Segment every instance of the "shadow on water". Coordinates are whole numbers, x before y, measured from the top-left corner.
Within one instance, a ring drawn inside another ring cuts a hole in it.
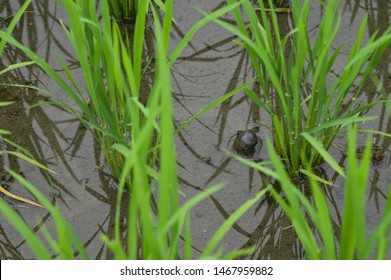
[[[40,170],[10,156],[0,158],[0,176],[4,173],[4,168],[10,168],[24,176],[46,195],[52,197],[52,202],[60,207],[63,214],[81,238],[91,257],[98,259],[113,259],[113,254],[105,249],[100,239],[102,233],[113,238],[117,195],[116,185],[105,163],[101,147],[93,140],[89,131],[67,112],[59,107],[49,104],[34,107],[35,104],[49,102],[49,98],[37,91],[35,87],[42,88],[54,94],[66,103],[68,98],[57,92],[56,86],[36,67],[31,66],[25,69],[6,73],[0,77],[0,101],[16,101],[10,106],[0,108],[0,127],[12,133],[8,138],[30,151],[39,162],[54,170],[58,174],[48,177],[46,173],[39,174]],[[64,60],[71,71],[79,71],[79,63],[76,59],[58,20],[66,17],[65,11],[53,1],[40,1],[32,3],[14,31],[14,36],[46,60],[56,66],[59,73],[64,73],[56,58],[56,54]],[[21,240],[12,228],[8,227],[8,223],[1,221],[0,242],[0,259],[18,259],[31,258],[25,240]],[[43,226],[50,229],[55,229],[52,218],[42,210],[27,206],[5,198],[24,219],[37,231]],[[0,65],[1,69],[11,64],[28,60],[19,50],[7,46]],[[0,3],[0,16],[12,15],[21,6],[16,2]],[[127,199],[123,200],[121,218],[121,232],[124,245],[127,238],[126,228],[127,220]],[[12,192],[23,197],[31,196],[16,181],[7,182],[7,187]],[[151,35],[146,41],[146,61],[153,61],[153,43]],[[147,73],[141,87],[145,92],[149,92],[153,73]],[[6,84],[19,84],[27,87],[12,87]],[[1,148],[10,150],[13,148],[1,143]],[[130,28],[126,23],[120,23],[124,30]]]
[[[354,1],[348,0],[344,5],[343,10],[350,14],[350,23],[352,26],[357,19],[358,21],[363,13],[368,13],[368,26],[367,28],[368,36],[371,36],[377,32],[382,35],[391,23],[391,2],[387,0],[367,1]],[[385,148],[386,154],[384,159],[379,166],[372,169],[373,175],[370,181],[370,191],[367,198],[373,203],[373,210],[380,214],[387,191],[387,183],[389,179],[387,171],[389,169],[391,157],[390,153],[391,143],[391,138],[374,135],[374,143]],[[379,100],[389,100],[391,91],[391,49],[389,48],[383,55],[383,59],[381,59],[375,69],[375,76],[373,79],[374,83],[369,83],[364,89],[366,98],[368,103]],[[378,122],[375,126],[369,126],[369,129],[374,129],[388,133],[391,133],[391,126],[390,107],[386,105],[382,105],[369,112],[368,115],[375,115],[379,117]]]
[[[51,100],[33,88],[40,87],[52,92],[54,86],[37,67],[30,66],[9,72],[0,77],[0,101],[14,101],[10,106],[0,107],[0,127],[11,132],[7,138],[30,151],[37,161],[56,171],[57,175],[50,175],[5,153],[0,160],[0,178],[6,177],[4,168],[10,168],[28,179],[42,192],[52,198],[52,203],[64,209],[63,213],[80,234],[85,242],[85,246],[98,258],[113,258],[108,252],[103,252],[100,237],[103,232],[109,236],[113,231],[116,190],[109,182],[109,176],[99,166],[103,165],[100,148],[90,144],[92,140],[81,127],[78,120],[70,118],[69,114],[60,108],[50,104],[39,106],[34,104],[47,102]],[[57,20],[66,14],[52,1],[34,1],[13,32],[16,39],[21,41],[48,61],[55,61],[54,54],[60,54],[71,70],[77,71],[79,66],[66,43],[66,38]],[[32,257],[26,244],[2,218],[0,233],[0,259],[23,259]],[[52,218],[43,210],[16,202],[5,197],[8,202],[36,232],[43,226],[50,229],[54,227]],[[0,70],[11,64],[29,60],[18,50],[7,45],[0,63]],[[24,1],[0,1],[0,13],[2,17],[12,16]],[[7,177],[7,182],[1,182],[10,192],[26,198],[32,197],[21,185]],[[0,141],[0,149],[15,150],[12,146]],[[17,84],[25,87],[14,87],[7,84]]]
[[[361,18],[363,13],[368,13],[368,25],[367,30],[369,37],[378,32],[378,34],[383,34],[391,23],[391,2],[387,0],[369,1],[352,1],[350,0],[345,2],[343,10],[350,14],[350,25]],[[389,99],[391,88],[391,49],[388,49],[383,55],[383,59],[381,59],[376,67],[376,77],[373,83],[369,84],[364,88],[368,101],[371,102],[381,99]],[[379,117],[379,121],[376,128],[378,130],[387,132],[391,132],[391,118],[389,118],[389,112],[386,105],[383,105],[376,113]],[[375,142],[389,149],[391,145],[391,139],[386,137],[376,137]]]
[[[271,196],[272,195],[268,195],[260,201],[256,208],[255,212],[264,209],[264,213],[258,224],[242,247],[243,248],[256,245],[257,249],[250,258],[253,259],[306,259],[306,254],[292,225],[289,219]],[[333,188],[328,185],[323,185],[324,190],[330,206],[334,231],[338,234],[340,233],[341,215],[342,213],[338,206],[340,202],[334,197]],[[308,180],[298,179],[295,184],[306,196],[312,202],[311,188]],[[325,170],[319,167],[316,171],[317,175],[331,183],[335,183],[332,178],[328,178]],[[279,182],[270,182],[276,190],[280,190]],[[313,224],[309,223],[310,227],[314,228]],[[337,173],[333,174],[334,180]]]
[[[200,191],[216,182],[227,182],[227,188],[212,197],[210,202],[199,207],[210,213],[208,222],[200,212],[193,217],[193,227],[201,239],[195,241],[201,245],[213,234],[213,230],[206,229],[205,222],[213,229],[224,220],[242,203],[265,185],[260,175],[251,168],[247,168],[225,154],[222,148],[228,149],[227,144],[236,131],[250,128],[259,121],[268,127],[268,116],[258,108],[243,94],[239,93],[223,102],[219,107],[209,112],[187,127],[178,136],[178,159],[180,167],[181,183],[187,188]],[[201,40],[194,39],[188,53],[177,63],[173,74],[176,85],[177,117],[178,124],[193,115],[209,102],[220,97],[249,79],[253,76],[248,58],[243,50],[233,43],[230,35],[209,27],[210,34],[203,35]],[[297,237],[284,214],[270,199],[264,199],[255,210],[241,219],[233,228],[225,240],[228,248],[237,248],[238,244],[243,244],[242,248],[248,245],[256,244],[259,248],[252,258],[259,259],[287,259],[304,257],[303,249],[299,245]],[[369,36],[377,30],[381,33],[388,28],[390,17],[389,1],[365,1],[346,1],[341,14],[344,18],[335,48],[343,42],[354,40],[351,26],[358,29],[365,12],[369,12],[367,32]],[[374,144],[384,147],[387,151],[384,160],[372,166],[368,195],[368,215],[371,221],[369,227],[373,229],[375,222],[382,214],[389,181],[387,173],[390,163],[390,139],[376,136]],[[368,83],[363,89],[362,104],[389,98],[390,86],[390,50],[376,69],[376,74],[382,84]],[[337,233],[340,224],[343,199],[343,180],[325,164],[324,176],[336,186],[332,188],[325,186],[326,193],[333,213],[334,225]],[[375,128],[390,134],[390,120],[386,106],[378,106],[366,114],[380,116]],[[323,11],[321,7],[312,7],[313,20],[310,24],[310,34],[316,35],[319,16]],[[279,18],[283,32],[288,33],[290,29],[289,17],[283,15]],[[331,150],[332,155],[344,165],[344,158],[340,151]],[[262,97],[259,87],[254,82],[252,90]],[[361,129],[373,129],[373,124],[364,124]],[[345,145],[346,136],[342,135],[337,140]],[[261,137],[267,135],[266,129],[261,128]],[[363,143],[365,138],[364,134],[360,136],[359,142]],[[349,48],[345,48],[345,58],[349,53]],[[264,148],[262,158],[268,158]],[[353,11],[348,7],[355,4]],[[338,75],[338,67],[334,75]],[[377,4],[376,8],[371,7]]]

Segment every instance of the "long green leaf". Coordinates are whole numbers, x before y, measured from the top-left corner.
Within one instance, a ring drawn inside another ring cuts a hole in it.
[[[259,201],[261,197],[265,195],[269,190],[271,188],[266,188],[261,191],[253,198],[249,200],[244,203],[233,213],[224,222],[215,233],[206,246],[200,258],[210,258],[216,248],[218,244],[222,239],[225,235],[228,229],[232,227],[244,213],[248,211],[255,203]]]
[[[312,146],[324,159],[338,174],[345,178],[346,178],[346,176],[344,172],[337,162],[336,161],[324,148],[321,142],[318,141],[308,133],[303,132],[302,134],[301,132],[301,136],[305,138]]]

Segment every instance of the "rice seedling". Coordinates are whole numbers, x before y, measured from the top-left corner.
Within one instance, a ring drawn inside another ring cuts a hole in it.
[[[273,194],[292,221],[296,231],[301,238],[304,246],[309,258],[338,259],[368,259],[374,256],[378,259],[384,259],[388,257],[388,238],[390,230],[391,220],[391,190],[388,192],[386,204],[383,212],[383,216],[371,233],[367,234],[368,231],[365,220],[366,214],[365,204],[371,153],[371,137],[368,137],[366,147],[361,162],[357,159],[356,152],[356,128],[349,130],[348,151],[346,173],[345,190],[342,220],[340,225],[341,233],[335,232],[332,222],[329,208],[326,197],[316,181],[311,179],[311,183],[314,205],[311,205],[307,198],[294,188],[292,193],[289,189],[293,186],[286,185],[282,182],[286,180],[286,174],[279,179],[282,184],[285,193],[291,192],[287,197],[288,203],[284,202],[280,195],[273,190]],[[299,203],[304,208],[315,227],[319,235],[322,244],[320,248],[313,242],[316,240],[315,235],[308,230],[308,223],[297,222],[301,219],[303,222],[306,216],[303,210],[298,210]],[[336,236],[339,244],[335,242]],[[278,170],[281,171],[281,164]],[[306,137],[312,137],[307,134]]]
[[[19,145],[2,136],[10,134],[10,132],[2,129],[0,129],[0,141],[1,141],[16,149],[17,151],[0,150],[0,156],[7,154],[16,157],[25,161],[42,169],[46,172],[54,173],[54,172],[37,161],[34,157],[30,152]],[[27,0],[22,6],[19,10],[12,18],[9,24],[7,24],[6,34],[11,34],[17,23],[27,8],[31,1],[32,0]],[[35,62],[30,61],[22,62],[8,66],[8,67],[0,71],[0,76],[8,72],[16,69],[25,67],[34,63]],[[0,56],[1,58],[7,41],[0,40]],[[0,107],[7,106],[13,104],[13,101],[0,101]],[[18,197],[20,199],[24,199],[9,193],[2,187],[1,192],[9,195],[10,196]]]
[[[61,97],[39,88],[34,88],[52,97],[59,105],[73,114],[91,131],[103,150],[107,163],[113,174],[114,178],[119,179],[124,162],[124,155],[111,147],[116,144],[120,144],[128,148],[132,145],[133,138],[140,128],[150,117],[151,112],[146,106],[153,100],[153,95],[147,92],[142,92],[140,88],[143,78],[143,51],[145,32],[146,11],[151,1],[141,1],[139,15],[136,20],[134,33],[127,43],[123,41],[119,27],[111,22],[108,5],[108,1],[102,1],[102,20],[100,21],[93,1],[65,0],[62,4],[67,10],[70,24],[69,28],[63,25],[64,30],[79,60],[83,83],[77,85],[75,76],[81,73],[73,74],[62,60],[58,58],[67,77],[65,78],[56,71],[43,59],[10,36],[8,32],[0,32],[2,38],[12,44],[19,48],[54,81],[65,94],[71,99],[73,104],[68,104],[61,101]],[[197,30],[213,19],[225,13],[237,5],[235,4],[215,12],[194,26],[179,44],[170,57],[170,64],[174,63],[176,59]],[[168,46],[172,15],[172,1],[168,1],[165,5],[165,15],[163,32],[165,39],[164,44]],[[155,165],[159,145],[158,140],[153,146],[149,146],[151,168]],[[232,91],[229,95],[236,93],[239,89]],[[130,178],[126,185],[131,187]],[[131,48],[129,41],[133,43]]]
[[[137,20],[133,43],[133,54],[129,53],[129,43],[123,42],[118,26],[111,23],[108,5],[108,1],[102,1],[102,21],[99,20],[94,1],[67,1],[62,2],[67,11],[70,24],[69,28],[63,25],[64,30],[80,62],[84,84],[78,85],[74,75],[60,58],[59,59],[67,76],[68,81],[61,76],[43,59],[37,56],[30,50],[14,40],[11,36],[7,37],[35,61],[47,74],[72,100],[77,107],[61,102],[59,97],[46,92],[63,107],[78,117],[85,126],[92,131],[95,138],[101,145],[108,165],[112,171],[115,178],[119,178],[124,160],[123,155],[111,147],[115,144],[120,143],[128,147],[132,141],[132,133],[138,131],[139,127],[145,120],[147,113],[144,105],[139,102],[140,88],[142,77],[142,54],[144,39],[145,17],[145,11],[149,5],[149,1],[141,1],[140,10],[140,15]]]
[[[128,238],[124,245],[119,233],[119,223],[115,223],[116,229],[115,240],[109,240],[107,236],[102,236],[102,240],[113,253],[116,259],[177,259],[181,256],[186,259],[192,259],[192,246],[189,214],[192,208],[205,198],[222,188],[221,184],[210,188],[203,192],[193,197],[174,211],[172,203],[178,203],[177,184],[172,185],[172,181],[177,181],[176,173],[171,171],[167,168],[167,174],[161,174],[159,181],[160,186],[158,195],[165,197],[159,200],[159,210],[163,207],[171,213],[171,215],[164,214],[165,211],[159,211],[157,219],[150,204],[152,193],[148,180],[140,181],[140,179],[148,179],[146,175],[145,164],[140,166],[144,173],[138,172],[134,178],[141,184],[131,197],[131,205],[129,209],[129,221],[127,234]],[[34,186],[20,175],[10,170],[6,170],[16,179],[41,203],[50,214],[55,222],[55,235],[50,234],[47,228],[41,228],[43,238],[31,229],[15,210],[0,198],[0,212],[25,240],[29,246],[36,259],[92,259],[72,227],[63,216],[59,207],[55,206]],[[204,259],[217,258],[233,259],[251,253],[254,248],[248,248],[224,253],[224,247],[218,248],[219,243],[226,233],[227,229],[231,226],[269,190],[265,189],[237,209],[226,222],[222,224],[208,244],[200,257]],[[141,151],[142,144],[137,144],[138,150],[131,150],[127,159],[127,167],[131,166],[132,157],[137,156]],[[172,152],[173,140],[162,146],[162,154],[168,148]],[[185,242],[182,254],[179,250],[179,244],[183,234]],[[164,163],[170,162],[170,167],[176,170],[176,163],[170,157]],[[125,180],[121,180],[120,196],[124,188]],[[125,167],[123,177],[129,176],[126,172],[131,169]],[[170,188],[171,193],[167,194],[167,188]],[[141,239],[141,249],[138,243]]]
[[[179,194],[174,141],[174,129],[170,80],[170,67],[195,32],[208,22],[237,6],[237,4],[226,7],[211,14],[190,30],[167,61],[167,53],[170,34],[173,1],[165,1],[165,16],[162,26],[153,7],[155,29],[155,73],[150,92],[141,92],[143,48],[145,21],[145,13],[150,1],[140,1],[133,39],[133,48],[122,38],[118,25],[110,20],[108,0],[101,0],[102,20],[98,20],[94,0],[64,0],[63,4],[68,13],[69,27],[62,25],[79,60],[84,84],[78,85],[74,75],[60,58],[67,80],[61,76],[45,61],[5,32],[0,32],[1,38],[22,50],[45,72],[74,103],[77,107],[61,102],[59,97],[41,89],[60,105],[75,115],[93,134],[103,149],[107,162],[118,182],[118,191],[115,230],[114,239],[103,236],[103,241],[113,253],[116,259],[175,259],[181,256],[188,259],[192,257],[189,211],[199,202],[220,189],[222,185],[213,186],[179,206]],[[53,206],[36,188],[16,173],[9,171],[20,183],[26,187],[53,216],[56,223],[57,238],[52,237],[48,232],[44,232],[45,241],[49,244],[50,249],[45,249],[43,243],[11,208],[0,200],[1,212],[7,219],[25,238],[37,258],[78,258],[89,259],[88,254],[72,228],[64,218],[58,208]],[[237,209],[215,234],[200,257],[205,258],[234,258],[250,252],[252,248],[229,252],[217,247],[230,226],[264,195],[267,190],[263,190],[250,200]],[[126,194],[130,199],[127,222],[127,238],[124,242],[120,232],[120,205]],[[183,234],[185,242],[183,255],[178,252],[179,243]],[[142,104],[140,97],[147,94],[147,101]],[[235,94],[239,90],[233,90],[228,96]],[[129,192],[124,192],[127,187]],[[190,119],[186,125],[194,119]]]
[[[372,73],[381,56],[391,43],[391,26],[383,35],[373,34],[365,44],[363,40],[367,24],[367,17],[364,18],[346,61],[346,65],[335,80],[331,80],[333,66],[340,57],[344,44],[334,49],[333,44],[340,25],[341,17],[339,10],[339,1],[328,1],[324,4],[324,13],[315,39],[310,39],[308,28],[310,1],[292,1],[293,29],[287,34],[282,34],[276,13],[270,0],[269,5],[270,9],[265,9],[263,1],[258,1],[257,9],[247,0],[243,0],[242,5],[246,17],[242,16],[239,8],[232,10],[236,26],[216,18],[217,23],[238,36],[241,45],[248,51],[256,77],[262,90],[262,98],[258,97],[250,88],[245,88],[245,94],[270,115],[272,126],[268,127],[273,137],[273,141],[279,155],[281,155],[291,176],[297,176],[299,171],[309,162],[314,166],[320,165],[324,160],[322,156],[301,133],[308,133],[324,146],[325,150],[329,149],[341,128],[353,122],[368,120],[372,118],[360,116],[363,111],[385,101],[381,101],[361,106],[356,102],[367,79]],[[243,18],[249,18],[248,26]],[[232,4],[234,0],[227,0],[227,3]],[[256,9],[260,14],[259,18]]]
[[[267,167],[263,164],[255,164],[247,160],[239,158],[243,162],[250,165],[277,180],[280,184],[282,194],[275,189],[270,189],[273,196],[289,218],[306,253],[306,259],[386,259],[389,255],[389,238],[391,222],[391,184],[387,196],[382,218],[378,222],[374,229],[368,230],[366,222],[366,212],[365,203],[371,159],[371,137],[368,137],[365,150],[361,160],[357,159],[356,150],[357,129],[355,125],[349,132],[346,171],[342,171],[343,178],[345,176],[343,213],[339,225],[340,231],[335,227],[331,215],[331,207],[327,201],[327,197],[310,169],[307,169],[307,174],[313,175],[309,177],[312,193],[312,200],[300,191],[292,181],[275,149],[268,138],[267,145],[273,168]],[[303,137],[310,139],[314,149],[319,149],[320,143],[307,133]],[[341,173],[341,166],[333,169]],[[332,156],[328,154],[329,159]]]
[[[4,201],[0,198],[1,214],[7,218],[8,222],[11,223],[26,241],[37,259],[52,259],[56,257],[59,259],[75,259],[78,254],[84,259],[88,259],[88,255],[79,239],[72,228],[63,217],[59,208],[52,205],[51,202],[26,180],[18,174],[10,170],[7,171],[14,177],[28,190],[29,190],[48,211],[52,216],[56,224],[56,230],[58,241],[50,235],[48,231],[44,230],[43,234],[51,249],[48,249],[44,242],[39,238],[19,215],[17,212]]]
[[[21,7],[17,13],[13,16],[11,21],[9,24],[3,19],[1,19],[1,24],[2,28],[4,24],[4,27],[6,27],[6,31],[4,31],[8,34],[11,34],[15,27],[18,22],[19,22],[20,18],[26,10],[27,8],[31,2],[31,0],[27,0]],[[1,58],[6,44],[6,41],[4,41],[0,40],[0,56]],[[6,69],[0,73],[1,74],[6,72],[2,72],[8,70]]]
[[[141,0],[111,0],[110,2],[109,0],[110,13],[113,15],[115,19],[119,21],[124,20],[130,20],[134,21],[140,7],[145,8],[140,5]],[[153,0],[153,3],[157,5],[162,11],[165,11],[165,7],[164,3],[160,0]],[[147,13],[148,9],[145,9],[144,12]]]
[[[111,14],[118,20],[125,19],[129,19],[133,18],[134,19],[137,13],[138,7],[138,0],[115,0],[113,1],[109,1],[110,9]]]
[[[154,13],[155,18],[156,46],[156,70],[160,78],[155,80],[151,95],[156,97],[149,104],[156,104],[146,124],[135,138],[131,149],[127,150],[125,146],[118,144],[113,148],[120,150],[126,156],[126,160],[120,182],[119,201],[125,186],[126,178],[128,173],[132,171],[133,191],[130,199],[127,249],[123,251],[124,247],[122,243],[119,228],[119,219],[116,225],[114,240],[103,239],[115,253],[115,258],[142,259],[178,259],[178,246],[184,225],[185,247],[184,257],[188,259],[192,258],[191,251],[191,236],[188,212],[192,207],[215,191],[221,188],[220,184],[191,199],[183,205],[179,206],[178,194],[179,194],[177,178],[175,149],[173,140],[175,131],[173,126],[172,103],[170,84],[170,70],[166,58],[167,46],[164,41],[168,39],[169,33],[164,31],[165,26],[161,29],[156,13]],[[146,161],[148,152],[144,147],[154,130],[154,119],[159,116],[160,146],[159,174],[154,178],[158,180],[157,197],[157,218],[155,219],[150,201],[152,197],[151,181]],[[214,255],[215,248],[224,235],[227,226],[223,224],[201,256],[202,258],[221,257],[220,255]],[[236,220],[266,192],[263,191],[255,198],[240,208],[238,214],[232,216],[232,221],[227,220],[227,224]],[[232,257],[247,253],[249,249],[238,251],[228,254]],[[140,249],[137,245],[139,239],[143,240]]]
[[[289,2],[289,0],[274,0],[272,1],[274,6],[274,7],[279,8],[287,7],[287,6]]]

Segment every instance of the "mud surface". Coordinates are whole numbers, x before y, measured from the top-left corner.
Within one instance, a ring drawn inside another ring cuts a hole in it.
[[[50,100],[46,96],[33,89],[2,86],[0,90],[0,101],[16,101],[13,105],[0,108],[0,127],[13,133],[8,138],[31,151],[37,160],[54,170],[56,174],[48,176],[34,167],[6,155],[1,156],[0,173],[6,168],[10,168],[23,175],[58,205],[85,245],[91,257],[98,259],[112,258],[110,254],[102,248],[99,237],[103,233],[111,235],[113,230],[116,190],[106,170],[98,169],[103,163],[102,153],[87,131],[70,115],[52,104],[31,108],[33,104]],[[219,106],[211,110],[180,132],[176,138],[178,164],[183,201],[195,194],[217,183],[224,182],[227,187],[199,205],[192,212],[192,236],[195,254],[201,251],[221,224],[241,205],[265,186],[266,178],[254,170],[245,166],[226,153],[230,139],[240,130],[252,129],[258,120],[270,125],[269,117],[250,101],[243,93],[239,93]],[[212,23],[196,34],[175,65],[173,71],[173,86],[176,123],[180,124],[199,111],[202,107],[248,80],[252,77],[250,62],[242,48],[232,42],[233,36]],[[229,250],[257,244],[258,249],[251,259],[304,259],[303,251],[288,219],[271,199],[265,198],[253,208],[227,233],[222,245]],[[29,10],[15,30],[15,37],[60,69],[56,56],[61,56],[74,71],[78,72],[78,64],[57,19],[66,18],[65,12],[52,1],[34,1]],[[384,31],[390,23],[391,8],[388,0],[370,1],[349,1],[343,1],[341,26],[334,48],[347,41],[342,57],[347,58],[349,49],[365,13],[369,13],[367,38],[377,30]],[[367,222],[372,230],[382,213],[388,188],[390,164],[390,138],[375,137],[375,144],[386,148],[384,158],[371,169],[367,203]],[[225,1],[219,0],[207,1],[188,0],[175,2],[174,14],[177,25],[173,31],[172,47],[202,17],[195,7],[210,11],[222,6]],[[25,242],[4,219],[0,216],[0,259],[29,259],[33,257],[29,251]],[[42,87],[69,103],[68,99],[34,66],[0,76],[0,83],[14,83]],[[389,97],[391,76],[390,63],[391,52],[389,50],[375,71],[384,86],[380,90],[369,84],[365,87],[360,101],[364,104]],[[321,171],[328,181],[334,182],[335,186],[327,189],[327,195],[332,206],[335,228],[339,228],[343,199],[343,180],[324,164]],[[6,201],[13,206],[32,227],[44,225],[53,230],[53,220],[46,211],[5,197]],[[366,114],[380,116],[375,122],[361,124],[362,128],[376,129],[391,133],[391,122],[385,107],[378,106]],[[0,63],[0,69],[12,63],[28,60],[14,47],[7,47]],[[5,17],[16,12],[23,1],[0,1],[0,16]],[[312,7],[310,29],[315,37],[321,11],[320,7]],[[16,182],[7,182],[10,192],[31,199],[31,195]],[[340,151],[332,149],[332,153],[344,166],[344,157]],[[263,141],[269,132],[262,128],[257,134]],[[345,147],[346,137],[342,135],[336,142],[339,146]],[[259,159],[267,159],[266,147],[262,147]],[[14,149],[4,142],[0,142],[0,149]],[[337,63],[337,67],[343,68],[344,62],[342,58]],[[359,144],[365,143],[365,137],[360,135]],[[285,21],[289,29],[290,20],[285,15]]]

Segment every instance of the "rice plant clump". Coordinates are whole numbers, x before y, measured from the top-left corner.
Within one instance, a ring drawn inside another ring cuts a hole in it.
[[[141,0],[108,0],[110,10],[110,14],[118,21],[127,20],[134,22],[137,14],[140,9],[142,13],[146,13],[149,9],[146,9],[144,4],[147,2],[156,6],[161,10],[165,12],[166,9],[165,4],[162,0],[155,0],[151,1]]]
[[[272,1],[275,7],[278,8],[287,7],[290,1],[288,0],[274,0]]]
[[[137,13],[138,8],[139,4],[138,5],[139,0],[110,0],[112,1],[107,1],[109,2],[110,12],[114,17],[116,20],[129,19],[134,19]]]
[[[190,226],[190,210],[201,201],[222,188],[222,184],[215,185],[189,199],[181,206],[174,138],[174,126],[170,77],[170,67],[191,38],[194,33],[213,18],[217,18],[226,12],[227,8],[212,13],[208,19],[193,27],[191,32],[181,42],[167,61],[171,26],[173,0],[165,0],[165,17],[162,24],[155,8],[151,8],[154,20],[155,58],[155,69],[153,82],[145,103],[140,100],[145,92],[141,90],[143,53],[146,10],[149,6],[150,1],[143,1],[136,20],[132,48],[128,40],[122,38],[118,24],[110,17],[108,0],[101,0],[101,21],[93,0],[64,0],[63,4],[67,11],[69,26],[62,26],[79,60],[83,83],[77,84],[77,79],[61,58],[59,58],[67,77],[62,76],[47,62],[10,35],[10,31],[4,32],[0,30],[0,37],[4,43],[0,43],[0,55],[6,42],[22,50],[32,61],[19,63],[0,72],[1,74],[16,68],[36,63],[75,104],[70,105],[65,103],[57,96],[40,88],[62,107],[74,114],[91,132],[101,147],[107,163],[118,183],[114,229],[113,235],[102,235],[103,244],[113,255],[117,259],[176,259],[182,255],[187,259],[191,259],[193,251]],[[46,231],[41,235],[37,235],[18,214],[7,203],[0,199],[0,213],[25,239],[31,250],[38,259],[91,259],[87,247],[82,243],[72,227],[65,219],[58,207],[53,205],[38,189],[20,175],[8,169],[8,172],[36,197],[40,204],[48,210],[55,222],[55,237]],[[240,206],[219,228],[206,245],[199,258],[224,258],[233,259],[253,252],[253,247],[227,252],[218,246],[230,227],[269,190],[264,188],[257,195]],[[120,229],[124,225],[120,218],[123,211],[121,202],[126,195],[129,200],[129,204],[125,236]],[[24,7],[27,7],[31,0],[27,0]],[[124,193],[127,186],[131,192]],[[154,191],[152,184],[158,186]],[[31,160],[35,165],[44,168]],[[8,105],[0,102],[0,106]],[[0,129],[0,134],[6,133]]]
[[[338,221],[332,220],[332,208],[324,191],[317,181],[310,177],[312,194],[312,199],[310,199],[294,186],[274,150],[271,144],[267,146],[272,159],[275,170],[272,174],[279,174],[275,177],[280,183],[285,194],[285,198],[272,188],[272,194],[289,218],[305,250],[307,259],[326,259],[333,260],[338,259],[347,260],[358,259],[365,260],[373,258],[380,259],[387,259],[389,252],[389,237],[391,222],[391,184],[390,186],[381,218],[370,231],[371,224],[366,219],[367,214],[366,203],[367,199],[366,192],[369,181],[371,154],[371,137],[367,138],[366,145],[361,160],[357,159],[356,149],[357,127],[355,126],[348,131],[347,171],[342,174],[345,179],[343,213]]]
[[[365,44],[363,40],[367,24],[367,17],[364,18],[346,61],[345,67],[332,82],[331,80],[334,63],[339,60],[344,44],[334,48],[334,42],[339,29],[341,18],[338,1],[328,1],[324,6],[323,15],[320,21],[316,37],[310,39],[308,23],[310,8],[310,0],[292,0],[293,28],[285,35],[280,27],[276,12],[271,8],[266,9],[263,1],[258,1],[258,7],[254,7],[250,0],[242,0],[242,6],[245,14],[243,18],[240,8],[233,11],[236,22],[235,26],[219,20],[215,21],[239,37],[241,45],[248,51],[257,80],[263,93],[260,99],[250,87],[245,90],[246,94],[270,115],[272,125],[270,129],[277,152],[285,161],[288,170],[291,175],[297,175],[300,169],[310,164],[314,166],[320,165],[324,160],[321,154],[315,150],[302,135],[303,132],[309,133],[328,150],[343,126],[353,122],[372,119],[369,117],[362,117],[360,113],[377,104],[376,102],[359,107],[356,102],[367,79],[372,73],[381,56],[391,43],[391,27],[383,35],[374,34]],[[227,4],[233,4],[233,0],[227,0]],[[269,7],[273,7],[273,2],[269,0]],[[245,22],[244,17],[249,19],[249,25]]]

